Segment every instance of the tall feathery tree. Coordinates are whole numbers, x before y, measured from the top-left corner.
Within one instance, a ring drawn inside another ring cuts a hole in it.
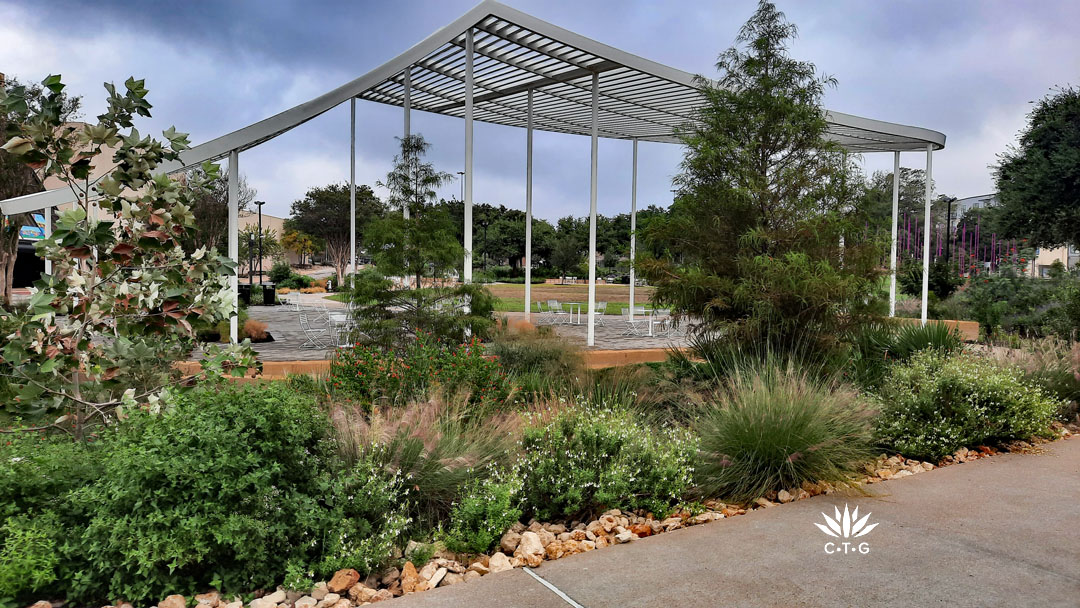
[[[867,239],[859,212],[863,180],[842,148],[828,139],[822,96],[835,80],[818,74],[813,64],[792,60],[787,49],[798,31],[772,3],[763,1],[738,35],[736,46],[719,55],[719,82],[698,78],[706,102],[682,133],[685,149],[680,174],[675,178],[676,198],[667,217],[657,218],[644,230],[649,250],[661,253],[637,262],[643,273],[656,287],[655,303],[670,307],[700,332],[724,331],[748,340],[767,339],[782,343],[828,340],[864,317],[878,271],[880,244]]]
[[[424,161],[424,156],[431,147],[420,135],[410,135],[400,139],[400,152],[395,157],[393,167],[386,180],[377,184],[389,190],[388,205],[396,211],[371,224],[365,235],[369,250],[380,271],[389,275],[414,276],[418,287],[424,274],[439,276],[454,267],[462,258],[463,249],[455,237],[454,228],[445,210],[435,205],[437,198],[437,188],[450,182],[454,178],[451,174],[436,170],[432,164]],[[410,212],[407,220],[401,212],[406,209]]]

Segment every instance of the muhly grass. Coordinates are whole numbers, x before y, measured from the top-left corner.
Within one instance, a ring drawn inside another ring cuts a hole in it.
[[[797,488],[804,482],[852,483],[861,465],[873,458],[875,452],[872,436],[872,412],[851,388],[811,376],[791,365],[781,366],[773,364],[754,369],[738,369],[730,377],[716,401],[706,406],[696,425],[700,443],[697,483],[703,494],[735,501],[749,501],[775,490]]]

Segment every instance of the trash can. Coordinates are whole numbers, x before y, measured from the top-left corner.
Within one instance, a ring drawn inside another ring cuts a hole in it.
[[[276,304],[276,288],[274,282],[264,282],[260,284],[262,288],[263,305],[268,306],[272,306]]]
[[[249,306],[251,302],[251,285],[247,283],[238,283],[238,293],[239,299],[245,306]]]

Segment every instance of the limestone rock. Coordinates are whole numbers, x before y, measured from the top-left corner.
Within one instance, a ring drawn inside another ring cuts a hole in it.
[[[513,556],[520,558],[531,567],[538,567],[543,560],[544,554],[544,547],[538,534],[530,531],[525,531]]]
[[[504,552],[512,554],[516,550],[521,538],[521,534],[512,530],[505,533],[501,538],[500,543],[500,547]]]
[[[567,532],[567,527],[563,524],[548,524],[544,526],[545,529],[555,535],[558,535]]]
[[[790,502],[794,500],[794,496],[785,489],[781,489],[778,493],[777,497],[780,502],[785,504]]]
[[[315,600],[320,601],[325,598],[329,591],[325,582],[320,582],[315,584],[309,595],[315,599]]]
[[[384,587],[388,587],[401,577],[401,571],[396,568],[391,568],[382,574],[382,578],[378,580],[380,580]]]
[[[210,608],[216,608],[221,602],[220,594],[216,591],[213,591],[196,595],[195,598],[196,603],[201,607]]]
[[[43,601],[38,601],[33,604],[28,607],[30,608],[53,608],[51,603],[47,601],[41,600]]]
[[[327,585],[327,587],[330,592],[339,594],[345,592],[360,581],[360,574],[355,570],[350,568],[337,571]]]
[[[464,581],[463,575],[456,573],[447,573],[441,582],[440,586],[449,586],[460,583]]]
[[[434,573],[428,580],[428,588],[434,588],[438,586],[440,582],[444,579],[448,572],[447,568],[443,567],[444,568],[438,568]]]
[[[352,608],[352,602],[347,598],[340,598],[336,603],[331,606],[331,608]]]
[[[768,499],[763,497],[761,497],[754,501],[755,505],[766,508],[775,506],[775,504]]]
[[[475,572],[479,575],[483,575],[487,574],[491,571],[488,566],[484,565],[481,561],[476,561],[471,564],[466,572]]]
[[[335,593],[329,593],[317,604],[317,608],[332,608],[341,598],[339,594]]]
[[[438,565],[433,561],[428,563],[420,569],[418,573],[421,578],[425,580],[430,580],[438,569]]]
[[[490,558],[488,567],[490,572],[494,573],[511,570],[512,566],[507,555],[501,552],[496,552]]]
[[[724,518],[724,514],[712,511],[708,511],[703,513],[694,516],[691,520],[693,524],[701,524],[706,523]]]
[[[599,521],[605,533],[606,532],[612,532],[615,527],[619,525],[619,520],[613,515],[608,514],[603,516],[597,521]]]
[[[653,533],[653,527],[646,523],[636,523],[630,526],[629,530],[640,538],[651,536]]]
[[[389,600],[394,598],[394,596],[388,589],[382,589],[377,591],[375,596],[370,600],[372,603]]]
[[[633,533],[627,530],[623,532],[616,535],[615,538],[616,542],[620,544],[630,542],[636,538]]]
[[[555,534],[545,529],[542,529],[536,533],[540,540],[542,546],[546,547],[547,545],[556,540]]]
[[[186,598],[182,595],[170,595],[158,604],[159,608],[186,608]]]
[[[304,596],[297,600],[294,604],[294,608],[314,608],[318,602],[315,598],[309,595],[310,596]]]
[[[411,561],[408,561],[403,565],[400,579],[402,592],[406,594],[411,593],[415,590],[417,585],[421,582],[421,578],[418,573],[415,567]]]
[[[463,582],[470,582],[474,580],[479,579],[482,575],[476,571],[472,570],[469,570],[464,573],[463,578]]]

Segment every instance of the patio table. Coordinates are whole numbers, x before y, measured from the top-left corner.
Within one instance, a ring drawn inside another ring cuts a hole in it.
[[[582,325],[582,308],[584,304],[583,302],[567,302],[568,312],[570,316],[570,324],[577,325]],[[578,320],[574,321],[575,310]]]

